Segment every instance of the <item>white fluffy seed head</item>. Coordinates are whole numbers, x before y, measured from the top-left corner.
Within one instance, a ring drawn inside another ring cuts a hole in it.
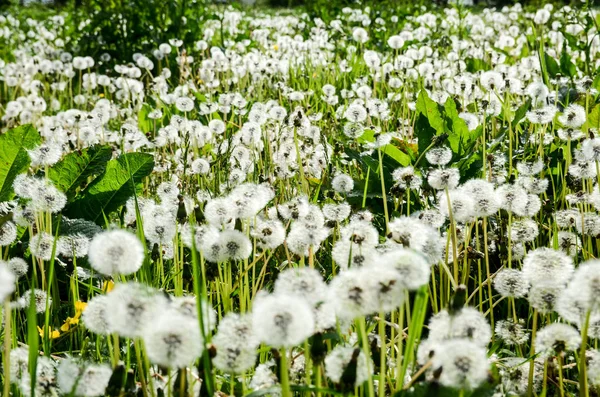
[[[512,269],[503,269],[497,273],[494,279],[494,288],[504,297],[511,297],[520,298],[525,296],[529,289],[529,283],[523,276],[522,272],[520,270]]]
[[[325,365],[326,376],[333,382],[338,384],[343,380],[342,377],[346,369],[353,360],[356,366],[356,373],[353,382],[353,387],[358,387],[368,380],[369,376],[369,364],[367,360],[369,360],[361,350],[362,349],[349,346],[337,345],[327,356],[324,361]]]
[[[108,310],[104,311],[109,330],[118,333],[120,336],[133,338],[143,336],[144,332],[154,324],[159,314],[167,309],[167,301],[164,295],[158,293],[153,289],[141,284],[131,282],[117,285],[107,296],[109,300],[107,303]]]
[[[105,275],[126,275],[133,274],[141,268],[145,255],[144,248],[138,237],[127,231],[119,229],[115,229],[101,233],[95,236],[91,242],[89,248],[88,258],[91,265],[95,270]]]
[[[441,384],[448,387],[467,389],[471,390],[476,388],[488,379],[488,369],[489,365],[485,348],[482,347],[470,341],[462,339],[455,339],[444,342],[436,349],[432,362],[432,367],[434,371],[441,371],[438,379]]]
[[[216,356],[212,359],[216,368],[222,371],[230,373],[242,373],[251,368],[254,364],[256,360],[256,350],[258,342],[254,335],[252,327],[252,316],[248,314],[244,315],[240,315],[235,313],[229,313],[221,320],[217,332],[213,338],[212,342],[216,349]]]
[[[253,305],[252,318],[253,328],[258,339],[263,342],[275,348],[284,347],[289,348],[297,345],[313,334],[315,327],[315,322],[313,310],[308,302],[302,298],[296,295],[288,295],[274,294],[270,295],[257,297]]]
[[[82,315],[82,320],[85,327],[92,332],[101,335],[109,335],[112,331],[107,319],[107,313],[110,309],[109,305],[111,301],[108,296],[102,295],[97,295],[89,301]]]
[[[306,267],[304,268],[290,268],[281,272],[275,282],[274,293],[279,294],[294,294],[302,297],[313,306],[326,299],[326,286],[320,273],[316,269]]]
[[[536,336],[535,344],[536,352],[540,353],[543,357],[549,357],[549,356],[575,350],[578,348],[581,342],[581,336],[578,330],[569,325],[560,323],[553,323],[539,330]]]
[[[57,369],[57,383],[62,393],[69,394],[71,393],[76,396],[83,397],[99,397],[104,395],[113,371],[108,365],[97,365],[83,362],[79,362],[72,358],[69,358],[61,361]]]
[[[14,292],[15,288],[16,277],[4,263],[0,263],[0,302],[3,302],[8,296]]]
[[[196,320],[192,318],[186,317],[173,310],[163,310],[152,320],[152,325],[148,324],[143,333],[143,338],[145,342],[146,351],[151,362],[158,365],[171,368],[183,368],[192,365],[195,360],[202,354],[203,348],[202,336]]]
[[[447,310],[443,310],[431,318],[429,325],[430,330],[429,339],[433,341],[440,341],[458,338],[468,340],[480,346],[485,347],[490,341],[492,334],[491,328],[485,316],[476,309],[468,307],[465,307],[453,314],[449,314]]]
[[[557,284],[566,284],[573,274],[574,268],[572,259],[563,252],[543,247],[529,252],[523,260],[522,272],[524,279],[532,285],[548,283],[550,279]]]

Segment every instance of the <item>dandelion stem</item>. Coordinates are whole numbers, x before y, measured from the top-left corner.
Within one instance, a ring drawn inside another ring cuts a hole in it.
[[[586,352],[591,314],[591,310],[587,311],[582,331],[582,337],[580,350],[579,357],[580,362],[579,369],[579,389],[581,397],[589,397],[588,381],[587,377],[586,358]]]

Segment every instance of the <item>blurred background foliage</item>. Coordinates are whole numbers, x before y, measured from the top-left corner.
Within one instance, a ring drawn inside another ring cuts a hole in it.
[[[162,43],[174,38],[182,40],[185,48],[193,48],[193,44],[203,37],[203,23],[208,19],[217,20],[221,18],[226,7],[245,8],[253,7],[259,9],[291,7],[306,12],[311,19],[319,18],[328,23],[338,15],[344,7],[362,7],[371,6],[372,19],[389,16],[387,13],[399,16],[419,14],[421,7],[439,7],[447,5],[448,1],[459,1],[473,3],[474,9],[493,6],[498,7],[515,4],[516,0],[364,0],[360,1],[354,0],[0,0],[0,13],[9,13],[24,21],[29,17],[39,20],[59,12],[65,16],[72,46],[67,48],[80,55],[90,55],[96,58],[105,53],[109,54],[112,59],[131,59],[136,52],[147,53]],[[568,4],[574,7],[583,5],[582,0],[521,0],[521,4],[532,9],[538,8],[552,2],[558,5]],[[600,0],[585,0],[596,5],[600,5]]]

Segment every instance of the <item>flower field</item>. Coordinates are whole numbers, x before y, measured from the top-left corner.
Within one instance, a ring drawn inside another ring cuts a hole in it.
[[[325,20],[297,10],[221,5],[198,21],[198,37],[171,37],[129,57],[125,50],[104,50],[106,37],[76,34],[90,28],[93,18],[75,23],[70,13],[56,11],[33,18],[14,10],[0,15],[0,344],[2,396],[162,397],[197,396],[354,396],[370,397],[599,396],[600,388],[600,206],[600,13],[588,4],[467,8],[462,5],[392,8],[374,5],[343,8]],[[96,52],[84,47],[88,37],[96,37]],[[126,26],[129,20],[115,16],[114,26]]]

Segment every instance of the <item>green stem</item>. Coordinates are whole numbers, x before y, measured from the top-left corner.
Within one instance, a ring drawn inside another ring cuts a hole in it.
[[[3,397],[10,397],[10,363],[11,341],[12,341],[11,334],[11,327],[12,323],[11,314],[11,307],[8,299],[6,299],[4,305],[5,326],[4,335],[4,360],[3,364],[4,372],[4,382]]]
[[[364,317],[361,317],[356,320],[362,346],[363,352],[367,358],[371,357],[369,344],[368,337],[366,330],[366,322]],[[367,382],[368,394],[369,397],[374,397],[374,387],[372,379],[372,368],[370,368],[373,362],[369,359],[367,359],[367,363],[369,378]]]
[[[591,311],[587,311],[584,325],[582,331],[582,339],[579,357],[580,361],[579,372],[579,383],[580,397],[589,397],[588,381],[587,377],[586,362],[586,352],[590,319],[591,315]]]
[[[535,354],[535,340],[537,328],[537,320],[538,314],[537,309],[534,309],[533,318],[532,332],[531,336],[530,357],[530,363],[528,381],[527,396],[529,397],[533,396],[533,383],[535,360],[534,356]]]
[[[281,355],[280,362],[280,377],[282,393],[282,397],[290,397],[292,396],[290,388],[289,379],[288,361],[287,357],[287,353],[285,349],[286,348],[282,348],[280,354]]]

